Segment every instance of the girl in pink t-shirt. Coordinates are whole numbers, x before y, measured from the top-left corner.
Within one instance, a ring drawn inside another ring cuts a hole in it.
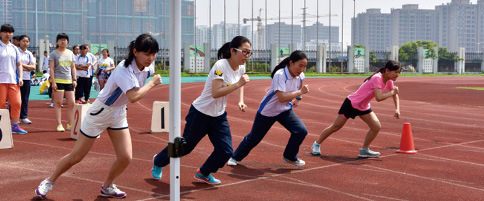
[[[386,63],[384,67],[379,69],[376,73],[366,79],[357,91],[351,94],[346,98],[339,111],[335,121],[332,125],[323,130],[317,141],[314,142],[312,146],[312,155],[320,155],[320,144],[332,134],[342,128],[350,117],[353,119],[358,115],[371,128],[367,133],[363,146],[360,150],[359,158],[375,158],[379,156],[379,152],[370,151],[369,146],[375,138],[380,130],[381,125],[375,113],[371,110],[370,101],[374,98],[379,102],[391,97],[393,97],[395,105],[395,112],[394,116],[398,119],[400,115],[399,105],[398,88],[393,82],[397,79],[401,71],[400,63],[396,61],[391,60]]]

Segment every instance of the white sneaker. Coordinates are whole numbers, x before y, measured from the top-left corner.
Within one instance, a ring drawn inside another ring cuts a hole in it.
[[[360,149],[360,152],[359,157],[362,158],[376,158],[380,156],[380,152],[376,152],[372,151],[368,148],[366,149]]]
[[[234,159],[232,158],[231,157],[227,163],[227,165],[232,166],[236,166],[237,165],[237,161]]]
[[[51,190],[54,184],[54,182],[52,182],[47,179],[43,180],[35,191],[36,196],[41,199],[44,199],[49,190]]]
[[[315,140],[314,142],[311,148],[312,148],[312,155],[319,156],[317,155],[321,155],[320,147],[320,143],[319,145]]]
[[[54,103],[52,101],[49,106],[49,107],[53,108],[54,107]]]
[[[122,198],[126,197],[126,193],[118,189],[115,184],[112,184],[107,187],[108,188],[101,187],[101,196],[104,197],[121,198]]]
[[[31,124],[32,122],[27,118],[23,119],[21,119],[20,122],[22,124]]]
[[[283,162],[291,164],[298,166],[303,166],[305,165],[305,161],[302,160],[298,158],[296,159],[298,160],[294,161],[287,159],[284,157],[283,158]]]

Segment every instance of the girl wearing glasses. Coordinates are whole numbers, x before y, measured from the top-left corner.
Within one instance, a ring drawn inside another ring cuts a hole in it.
[[[192,104],[186,118],[186,123],[183,134],[187,144],[182,155],[188,155],[207,134],[214,147],[214,150],[202,166],[195,172],[195,179],[208,184],[221,184],[220,180],[214,178],[210,173],[216,173],[219,168],[223,167],[225,163],[233,154],[231,134],[225,109],[227,101],[228,95],[234,91],[238,91],[238,106],[241,111],[245,111],[247,107],[244,102],[244,90],[243,86],[249,81],[249,77],[245,72],[245,65],[251,54],[251,42],[245,37],[241,36],[237,36],[230,42],[224,44],[218,51],[218,60],[210,71],[202,93]],[[168,148],[167,147],[154,156],[154,163],[152,169],[152,176],[156,179],[161,179],[162,175],[162,167],[168,165],[170,161],[168,154]]]
[[[309,91],[308,86],[302,84],[305,77],[303,72],[308,64],[307,56],[301,51],[293,51],[289,57],[285,59],[278,65],[274,69],[271,75],[273,79],[269,90],[262,100],[254,121],[251,132],[245,137],[230,159],[227,164],[233,166],[237,165],[237,162],[243,160],[249,153],[264,137],[272,126],[276,121],[285,127],[291,134],[289,141],[283,154],[283,162],[289,163],[298,166],[302,166],[306,163],[297,157],[300,146],[307,134],[307,130],[304,124],[301,120],[295,113],[292,108],[298,106],[303,94],[305,94]]]

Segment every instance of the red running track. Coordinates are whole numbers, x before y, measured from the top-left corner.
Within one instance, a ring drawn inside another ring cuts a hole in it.
[[[289,134],[281,125],[275,124],[261,143],[238,166],[221,168],[214,176],[222,181],[222,185],[214,186],[196,182],[193,178],[195,172],[213,150],[208,138],[204,138],[192,153],[181,159],[181,199],[186,200],[410,200],[481,200],[484,196],[484,137],[484,129],[482,125],[484,117],[484,91],[461,89],[455,87],[484,87],[484,77],[400,77],[395,84],[400,88],[401,106],[401,120],[393,118],[393,103],[391,99],[379,103],[372,101],[372,107],[382,123],[382,129],[370,148],[383,154],[378,159],[357,159],[358,152],[368,127],[359,119],[348,121],[347,125],[325,141],[322,145],[322,156],[311,156],[310,146],[324,128],[332,123],[343,100],[363,82],[363,77],[346,78],[309,78],[305,81],[311,90],[295,110],[307,126],[309,133],[300,150],[299,157],[306,161],[306,166],[300,168],[283,163],[281,159]],[[26,135],[13,135],[15,148],[0,150],[0,200],[28,200],[34,198],[34,191],[38,184],[51,173],[61,157],[70,152],[75,142],[69,138],[69,133],[57,133],[53,111],[46,101],[31,101],[29,118],[34,122],[23,127],[30,132]],[[150,134],[151,109],[153,101],[168,101],[169,85],[161,85],[152,90],[146,98],[137,103],[129,105],[128,119],[133,142],[133,162],[114,183],[128,194],[127,200],[169,200],[169,167],[165,168],[161,181],[151,179],[152,156],[166,146],[168,138],[166,133]],[[99,196],[99,190],[115,157],[109,137],[104,132],[86,158],[58,179],[53,189],[47,196],[47,200],[109,200]],[[232,94],[229,99],[227,110],[232,132],[234,150],[249,131],[260,101],[269,87],[271,80],[252,80],[246,86],[246,103],[249,107],[245,113],[237,110],[236,95]],[[411,123],[417,155],[397,154],[404,121]],[[182,127],[191,102],[201,93],[204,83],[187,83],[182,85]]]

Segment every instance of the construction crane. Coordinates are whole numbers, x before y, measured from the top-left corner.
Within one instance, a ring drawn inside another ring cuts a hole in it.
[[[289,19],[303,19],[303,28],[305,32],[306,29],[306,19],[309,18],[329,17],[330,15],[326,14],[322,15],[310,15],[306,13],[306,8],[302,8],[303,10],[303,14],[302,16],[298,16],[290,17],[292,16],[280,17],[268,18],[266,19],[261,17],[262,15],[262,8],[260,8],[259,11],[259,16],[258,16],[254,18],[245,18],[243,19],[243,23],[245,24],[249,21],[257,21],[257,30],[258,44],[258,48],[262,48],[262,29],[263,31],[262,22],[264,20],[270,20]],[[306,34],[304,33],[304,43],[305,41]],[[337,16],[337,14],[332,14],[331,16]]]

